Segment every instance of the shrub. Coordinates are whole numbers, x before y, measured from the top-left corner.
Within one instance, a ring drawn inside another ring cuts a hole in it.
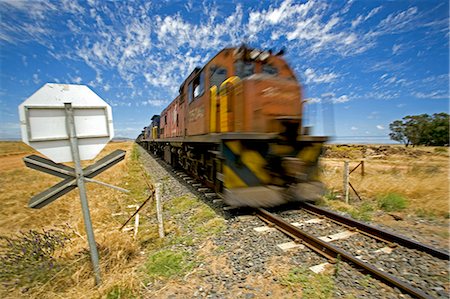
[[[30,287],[36,283],[43,283],[49,280],[60,268],[57,262],[53,256],[56,250],[63,247],[69,239],[68,235],[63,231],[51,229],[51,230],[39,232],[34,230],[26,232],[22,232],[12,237],[0,236],[0,263],[3,267],[0,267],[0,280],[7,286],[25,286]]]
[[[402,196],[398,194],[394,193],[390,193],[379,197],[378,198],[379,207],[383,210],[388,212],[399,211],[405,209],[407,206],[407,200]]]
[[[366,221],[370,221],[372,218],[372,213],[374,212],[374,208],[371,204],[367,202],[363,202],[358,208],[353,209],[349,212],[352,217],[353,218],[359,220]]]
[[[332,188],[330,191],[329,189],[323,197],[327,200],[335,200],[339,199],[339,196],[337,192],[335,192]]]

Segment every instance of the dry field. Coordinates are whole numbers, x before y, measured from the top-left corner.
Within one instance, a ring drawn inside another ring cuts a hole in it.
[[[127,151],[126,159],[98,176],[98,180],[132,190],[132,194],[128,196],[118,191],[95,184],[88,183],[87,187],[88,197],[95,236],[101,258],[101,266],[103,277],[103,284],[99,289],[93,288],[91,266],[78,193],[76,189],[44,208],[35,210],[27,207],[30,197],[62,180],[53,176],[25,167],[22,158],[34,152],[30,147],[18,142],[0,142],[0,201],[2,205],[0,212],[0,236],[10,236],[31,230],[39,232],[55,229],[66,232],[71,239],[64,248],[56,249],[57,263],[51,270],[46,268],[35,276],[47,274],[47,277],[36,277],[30,274],[26,281],[15,282],[14,273],[2,273],[0,289],[0,298],[89,298],[102,297],[118,285],[134,289],[138,288],[136,276],[136,265],[140,264],[142,258],[139,254],[137,242],[132,238],[132,234],[117,231],[126,216],[113,216],[114,213],[128,211],[126,205],[143,202],[149,193],[137,162],[131,158],[133,142],[109,143],[99,156],[100,158],[116,149],[122,149]],[[30,266],[17,264],[16,271]],[[6,250],[13,245],[6,244]]]
[[[394,193],[404,197],[407,202],[406,212],[420,214],[434,215],[438,217],[448,217],[449,213],[449,161],[448,150],[444,148],[423,147],[407,148],[400,146],[338,146],[328,146],[322,161],[323,170],[322,174],[323,180],[330,190],[343,193],[343,169],[344,161],[350,161],[350,170],[357,166],[359,162],[364,161],[364,176],[361,175],[361,166],[350,175],[350,182],[364,201],[373,201],[383,196]],[[351,191],[352,198],[357,201],[356,195]]]
[[[449,229],[450,212],[449,207],[449,158],[448,147],[413,147],[396,146],[328,145],[324,155],[321,159],[322,171],[322,179],[328,189],[328,193],[324,198],[324,204],[348,213],[354,218],[386,225],[421,241],[445,248],[448,248],[450,234]],[[344,161],[349,161],[351,170],[364,160],[364,176],[361,175],[361,167],[357,168],[350,176],[350,182],[363,200],[359,200],[355,193],[350,189],[350,204],[343,203],[343,177]]]

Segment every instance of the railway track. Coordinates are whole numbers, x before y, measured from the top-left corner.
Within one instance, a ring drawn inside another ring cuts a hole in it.
[[[306,231],[274,214],[262,209],[256,209],[255,212],[257,216],[271,227],[274,227],[288,236],[293,239],[295,243],[304,245],[312,250],[328,259],[331,264],[335,263],[339,260],[345,261],[389,285],[396,287],[402,291],[416,298],[435,298],[429,294],[407,282],[379,269],[374,265],[347,251],[338,246],[332,245],[329,239],[317,237]],[[407,238],[352,219],[324,209],[308,204],[301,204],[302,208],[308,212],[323,219],[329,220],[349,229],[348,232],[333,235],[335,240],[347,238],[356,233],[361,233],[368,237],[374,238],[378,241],[384,242],[388,244],[387,248],[401,246],[420,251],[441,259],[448,260],[450,255],[447,252],[428,246]]]
[[[394,275],[380,269],[381,267],[373,261],[368,262],[368,256],[360,256],[345,249],[345,243],[341,240],[336,241],[332,240],[334,244],[341,242],[339,246],[331,244],[330,240],[325,240],[303,229],[303,230],[278,216],[261,209],[255,209],[256,216],[266,223],[271,227],[275,228],[291,238],[298,244],[302,244],[327,259],[330,264],[335,263],[341,260],[369,275],[416,298],[435,298],[427,292],[420,288]],[[301,210],[321,221],[327,221],[333,223],[336,227],[332,227],[328,226],[330,233],[335,232],[337,236],[340,234],[336,232],[342,231],[342,226],[349,232],[349,236],[357,234],[365,237],[364,243],[369,239],[375,240],[376,243],[385,244],[385,246],[377,251],[382,251],[387,248],[389,254],[389,249],[403,247],[435,257],[442,260],[449,261],[449,253],[412,240],[400,235],[381,229],[310,204],[300,204]],[[206,200],[222,207],[226,211],[231,209],[223,204],[220,196],[183,172],[171,170],[182,181],[189,185],[200,194],[204,196]],[[310,231],[315,231],[317,227],[311,226]],[[292,211],[293,215],[300,211]],[[347,241],[352,238],[344,239]]]

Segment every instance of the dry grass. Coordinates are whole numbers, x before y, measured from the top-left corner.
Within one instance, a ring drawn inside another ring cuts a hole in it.
[[[95,287],[88,248],[77,190],[71,192],[42,209],[34,210],[27,207],[29,198],[62,180],[25,167],[22,157],[34,152],[28,147],[12,142],[9,147],[5,142],[0,147],[0,188],[1,186],[0,200],[3,204],[0,214],[0,235],[14,237],[19,231],[60,229],[71,235],[71,240],[65,247],[58,250],[54,256],[57,270],[52,272],[48,281],[34,279],[31,283],[14,286],[0,285],[0,298],[128,298],[151,297],[159,293],[158,289],[146,287],[149,280],[163,285],[170,284],[177,285],[182,284],[178,274],[195,266],[200,256],[191,255],[185,260],[183,252],[176,249],[177,245],[190,246],[203,243],[211,234],[218,233],[225,227],[225,221],[214,213],[206,204],[192,198],[174,198],[164,207],[165,228],[166,238],[159,239],[154,203],[149,203],[141,212],[139,231],[137,238],[133,239],[132,232],[118,232],[119,228],[134,210],[127,207],[131,204],[140,204],[149,196],[148,179],[139,162],[138,152],[132,142],[109,143],[98,157],[100,158],[118,148],[128,151],[125,160],[98,176],[98,180],[131,190],[130,195],[96,184],[88,184],[88,197],[95,236],[99,251],[101,272],[103,282],[100,287]],[[175,258],[166,266],[174,270],[176,275],[162,278],[159,272],[166,268],[154,272],[152,257],[157,257],[169,251]],[[177,267],[184,262],[190,267]],[[83,164],[91,164],[91,160]]]
[[[99,250],[103,283],[99,288],[94,287],[93,277],[78,194],[76,189],[42,209],[34,210],[27,207],[27,203],[32,196],[60,181],[60,179],[25,167],[21,159],[32,152],[30,148],[18,142],[0,142],[1,175],[0,180],[0,201],[3,205],[0,211],[0,235],[12,236],[20,231],[48,229],[68,225],[72,231],[71,242],[60,252],[58,261],[62,266],[62,270],[56,274],[54,278],[42,285],[22,286],[10,289],[0,286],[0,294],[1,298],[94,298],[103,297],[114,289],[130,290],[130,295],[138,290],[140,281],[136,272],[137,266],[143,259],[139,253],[139,241],[133,240],[131,233],[119,232],[118,228],[127,216],[112,216],[113,212],[131,212],[125,207],[132,203],[140,203],[147,197],[144,176],[135,174],[132,181],[129,174],[139,172],[138,162],[130,158],[133,142],[109,143],[99,156],[99,158],[119,148],[127,151],[126,161],[120,163],[95,178],[104,182],[132,189],[132,197],[112,189],[94,184],[88,184],[88,197],[95,235]]]
[[[414,151],[424,151],[423,155],[416,157],[409,155],[398,154],[390,156],[370,158],[365,159],[365,176],[361,176],[360,168],[350,175],[350,181],[363,199],[376,205],[376,199],[391,194],[397,194],[405,198],[408,204],[405,212],[420,214],[425,211],[431,215],[448,217],[449,213],[449,160],[448,155],[428,148],[415,148]],[[327,158],[322,160],[323,169],[322,174],[323,180],[329,189],[341,194],[343,189],[343,159],[333,159]],[[355,159],[350,162],[350,169],[357,165],[360,160]],[[351,192],[352,198],[356,198],[352,190]]]

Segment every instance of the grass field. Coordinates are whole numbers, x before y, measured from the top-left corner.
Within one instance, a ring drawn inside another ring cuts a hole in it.
[[[150,194],[146,181],[150,179],[142,172],[137,152],[132,142],[109,143],[99,156],[99,158],[119,148],[127,151],[126,159],[100,175],[95,179],[131,190],[131,196],[103,186],[88,183],[88,196],[95,235],[100,255],[103,283],[99,288],[95,288],[78,194],[75,190],[42,209],[34,210],[27,207],[29,198],[62,180],[25,167],[21,158],[35,152],[21,142],[0,142],[0,229],[0,236],[11,238],[9,244],[6,239],[0,239],[1,253],[14,253],[9,256],[0,271],[0,298],[122,298],[145,297],[147,284],[157,278],[163,282],[174,276],[183,275],[194,267],[200,261],[187,257],[184,253],[173,249],[173,245],[181,243],[187,245],[202,242],[212,233],[220,233],[225,224],[208,206],[193,198],[175,198],[164,208],[168,218],[166,230],[168,236],[163,240],[159,239],[153,205],[147,206],[142,212],[140,232],[135,240],[131,232],[120,232],[118,229],[132,211],[126,206],[143,202]],[[322,159],[322,177],[329,190],[324,200],[327,204],[353,213],[358,218],[370,217],[371,213],[376,209],[395,210],[427,218],[448,218],[448,200],[449,196],[448,177],[449,165],[447,150],[419,149],[425,153],[402,154],[402,150],[396,154],[365,156],[365,177],[360,176],[357,170],[351,176],[351,181],[364,200],[360,202],[352,195],[351,203],[347,205],[338,198],[342,191],[342,162],[348,159],[353,167],[361,160],[360,149],[352,147],[335,149],[339,157],[328,156]]]
[[[361,197],[366,207],[371,205],[374,209],[386,207],[386,202],[383,206],[383,201],[393,201],[399,203],[398,210],[394,206],[392,211],[400,210],[406,213],[412,213],[420,216],[439,217],[449,218],[449,160],[448,151],[446,147],[436,148],[423,147],[413,148],[406,148],[402,146],[393,146],[380,150],[376,147],[369,149],[359,146],[330,146],[331,155],[322,159],[322,178],[328,188],[329,192],[326,198],[333,199],[338,195],[342,195],[343,187],[343,169],[344,161],[350,161],[350,171],[364,159],[364,176],[361,175],[361,168],[356,169],[350,176],[350,182]],[[350,191],[352,202],[361,204],[354,192]],[[342,201],[337,201],[336,205],[342,206]],[[328,203],[333,204],[332,200],[327,200]]]
[[[0,189],[0,199],[3,204],[0,214],[0,236],[12,236],[34,229],[38,234],[53,229],[65,232],[71,239],[63,248],[57,247],[54,253],[55,259],[54,264],[47,267],[45,258],[40,259],[30,257],[37,266],[29,271],[23,271],[30,265],[21,265],[19,261],[14,269],[15,273],[1,272],[3,283],[0,294],[2,298],[69,298],[82,297],[91,298],[100,297],[115,285],[128,286],[132,289],[137,288],[134,268],[139,261],[138,246],[130,234],[119,232],[118,229],[124,217],[113,217],[113,213],[126,211],[127,204],[142,202],[147,195],[143,176],[136,176],[138,180],[131,180],[129,173],[136,170],[138,163],[131,158],[132,143],[109,143],[99,156],[100,157],[118,148],[127,150],[126,161],[118,164],[95,179],[127,188],[132,184],[134,198],[114,190],[99,185],[87,184],[88,197],[96,240],[98,244],[104,283],[99,289],[93,288],[91,267],[80,204],[77,190],[71,192],[42,209],[35,210],[27,207],[28,202],[31,197],[61,180],[52,176],[25,167],[22,161],[23,157],[32,153],[32,149],[21,143],[11,142],[0,142]],[[27,245],[40,254],[46,251],[49,238],[37,244]],[[1,251],[11,250],[11,246],[7,244]],[[41,273],[37,276],[28,272]],[[22,279],[17,279],[21,276],[30,276]]]

